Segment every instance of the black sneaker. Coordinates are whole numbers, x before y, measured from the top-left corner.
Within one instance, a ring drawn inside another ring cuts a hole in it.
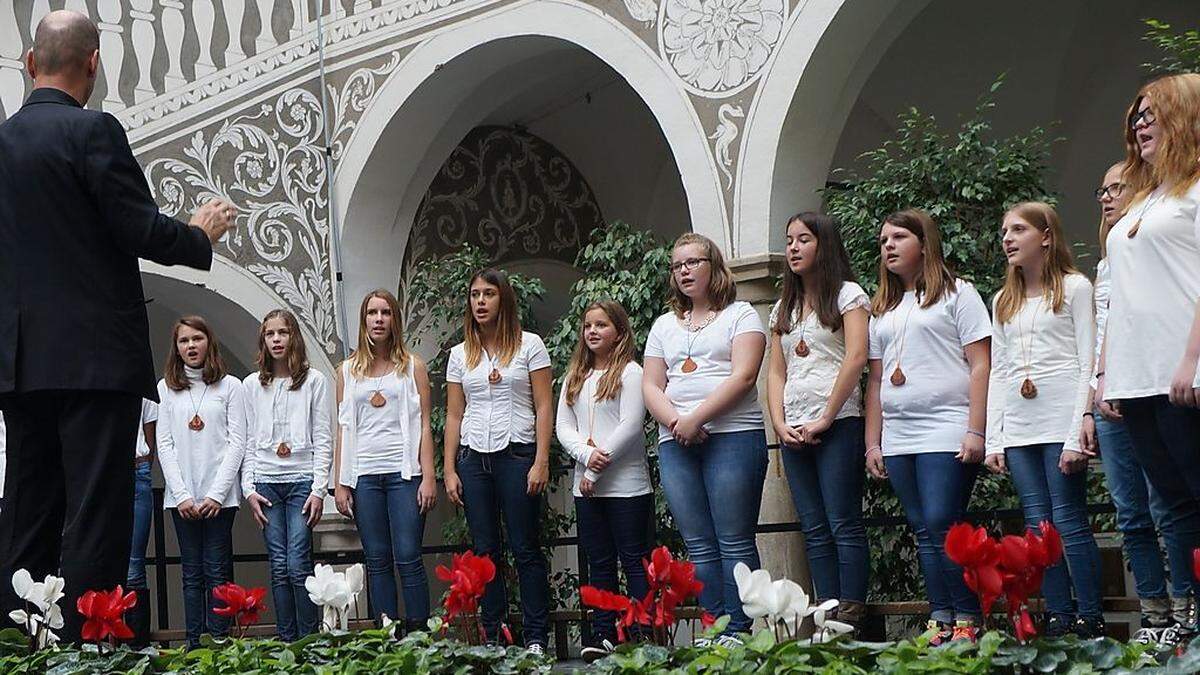
[[[1075,629],[1076,621],[1071,617],[1063,615],[1052,615],[1046,620],[1043,632],[1044,637],[1050,639],[1060,638],[1066,635],[1073,633]]]
[[[590,664],[603,658],[613,653],[616,648],[614,644],[607,639],[603,639],[598,645],[584,647],[581,651],[581,657],[586,663]]]
[[[1082,640],[1100,639],[1106,637],[1106,625],[1103,617],[1080,617],[1075,621],[1073,629],[1074,633]]]

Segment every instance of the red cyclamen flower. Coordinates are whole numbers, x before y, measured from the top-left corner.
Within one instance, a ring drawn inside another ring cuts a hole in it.
[[[487,584],[494,579],[496,572],[495,565],[488,556],[478,556],[469,550],[452,556],[452,563],[450,568],[440,565],[436,567],[435,573],[438,578],[451,584],[444,605],[447,611],[447,621],[451,620],[460,613],[472,613],[477,610],[479,600],[484,594]]]
[[[109,638],[125,640],[133,638],[134,634],[123,619],[124,613],[136,605],[137,600],[135,592],[125,593],[122,587],[119,585],[110,591],[100,591],[90,590],[77,599],[77,611],[87,619],[81,629],[81,636],[84,641],[97,642]]]
[[[213,589],[212,593],[213,599],[224,603],[225,607],[213,607],[213,613],[222,616],[230,617],[239,626],[247,626],[258,622],[260,613],[265,607],[263,600],[267,589],[261,587],[248,589],[232,582],[228,582]]]

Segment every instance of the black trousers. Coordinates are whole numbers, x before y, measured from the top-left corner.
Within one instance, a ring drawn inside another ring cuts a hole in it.
[[[7,616],[11,609],[25,606],[10,587],[13,571],[26,568],[38,582],[48,573],[64,576],[66,597],[60,602],[66,624],[60,638],[77,643],[83,619],[75,609],[77,597],[88,590],[109,590],[126,581],[132,532],[134,448],[140,415],[141,398],[130,393],[89,391],[52,391],[10,395],[0,401],[7,429],[7,464],[4,488],[4,508],[0,512],[0,616]]]

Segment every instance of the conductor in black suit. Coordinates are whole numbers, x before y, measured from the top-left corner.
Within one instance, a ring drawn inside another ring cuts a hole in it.
[[[142,397],[158,400],[138,258],[209,270],[213,245],[232,226],[234,207],[215,198],[197,209],[189,225],[160,214],[119,122],[111,115],[82,108],[92,93],[99,64],[99,31],[83,14],[56,10],[41,20],[25,62],[35,87],[23,107],[0,126],[0,407],[7,423],[7,471],[0,528],[0,617],[24,603],[17,599],[9,582],[14,571],[26,567],[37,581],[49,572],[63,575],[66,583],[64,640],[78,640],[81,619],[75,609],[76,596],[89,589],[109,589],[125,582],[131,540],[134,448]]]

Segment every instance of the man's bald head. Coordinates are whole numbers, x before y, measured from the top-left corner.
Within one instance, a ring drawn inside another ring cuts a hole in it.
[[[87,17],[75,11],[59,10],[47,14],[39,23],[35,33],[33,49],[33,59],[39,75],[67,75],[87,73],[90,60],[99,47],[99,34],[96,25]]]

